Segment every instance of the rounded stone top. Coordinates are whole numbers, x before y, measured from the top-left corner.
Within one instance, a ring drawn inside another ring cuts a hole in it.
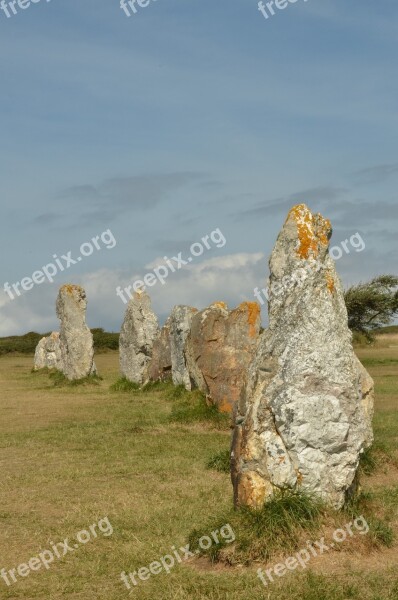
[[[213,302],[210,306],[211,307],[219,308],[224,310],[228,310],[228,307],[226,303],[222,301],[215,301],[217,302]]]
[[[76,293],[85,295],[85,291],[84,290],[80,285],[74,284],[65,284],[60,288],[59,293],[63,293],[67,294],[72,295]]]

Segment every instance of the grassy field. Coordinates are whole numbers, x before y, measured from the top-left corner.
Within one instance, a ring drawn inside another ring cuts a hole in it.
[[[98,384],[81,387],[56,386],[48,374],[31,374],[32,356],[10,354],[0,357],[0,450],[1,472],[0,501],[0,568],[13,569],[66,538],[75,541],[76,533],[107,517],[113,528],[113,535],[98,535],[49,565],[24,577],[17,575],[17,582],[9,586],[0,578],[0,597],[5,599],[42,600],[78,599],[85,600],[117,600],[127,598],[173,600],[252,600],[274,598],[296,600],[398,600],[397,546],[390,533],[398,534],[398,471],[397,467],[398,409],[398,334],[382,336],[376,348],[360,348],[357,353],[375,379],[377,393],[375,427],[377,448],[371,462],[374,472],[363,478],[364,505],[377,522],[370,541],[362,535],[311,561],[307,569],[290,572],[265,589],[255,572],[266,563],[245,561],[235,554],[233,560],[212,564],[207,557],[196,557],[148,579],[129,591],[120,579],[121,571],[134,572],[186,544],[193,529],[206,530],[206,523],[221,523],[222,515],[231,515],[232,494],[229,474],[206,466],[219,463],[213,458],[228,449],[230,436],[228,423],[215,421],[210,414],[191,411],[192,423],[182,402],[155,388],[144,393],[113,391],[109,388],[118,378],[118,356],[115,351],[99,355],[96,360],[102,379]],[[333,517],[326,517],[303,540],[317,540],[332,530]],[[278,563],[283,554],[280,548],[268,564]],[[338,517],[342,523],[349,520],[346,514]]]

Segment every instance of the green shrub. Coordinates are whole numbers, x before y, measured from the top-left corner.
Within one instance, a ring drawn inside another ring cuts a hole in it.
[[[90,330],[93,334],[94,348],[95,352],[99,353],[108,350],[118,350],[119,346],[119,333],[105,332],[103,328],[95,328]]]
[[[34,332],[30,332],[20,336],[12,336],[0,338],[0,355],[16,352],[27,354],[33,354],[39,341],[44,337],[50,336],[50,332],[42,334]],[[109,350],[117,350],[119,346],[119,334],[106,332],[101,328],[95,328],[91,330],[93,336],[94,344],[94,348],[97,353]]]
[[[49,333],[45,334],[41,334],[34,332],[30,332],[26,334],[21,336],[12,336],[0,338],[0,355],[16,352],[27,354],[33,354],[39,341],[45,336],[49,336]]]

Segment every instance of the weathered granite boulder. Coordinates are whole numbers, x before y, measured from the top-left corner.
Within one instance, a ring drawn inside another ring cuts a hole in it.
[[[143,289],[135,292],[127,307],[120,335],[119,347],[120,355],[120,366],[121,374],[130,381],[141,385],[146,383],[149,379],[148,373],[148,369],[152,356],[153,346],[156,338],[159,332],[158,320],[151,307],[151,303],[149,295]]]
[[[191,327],[186,346],[187,365],[191,380],[222,412],[232,412],[234,406],[241,394],[246,381],[246,377],[249,365],[253,358],[258,340],[261,323],[260,308],[258,304],[253,302],[245,302],[230,312],[224,302],[216,302],[193,316]]]
[[[355,484],[360,455],[372,442],[373,382],[354,354],[341,284],[328,250],[332,229],[330,223],[319,215],[313,215],[305,205],[298,205],[291,210],[276,243],[270,261],[269,329],[262,334],[255,357],[249,368],[248,382],[236,412],[231,458],[235,504],[260,508],[277,490],[299,488],[320,497],[334,508],[341,508]]]
[[[39,370],[43,368],[50,368],[61,369],[61,352],[59,334],[58,332],[52,332],[50,336],[44,337],[40,340],[35,350],[34,363],[34,370]]]
[[[78,380],[95,373],[93,338],[91,332],[86,323],[86,313],[87,303],[86,294],[83,288],[77,285],[66,284],[60,288],[56,304],[56,308],[57,316],[61,322],[59,338],[61,358],[60,369],[69,380]]]
[[[186,342],[191,326],[193,316],[197,313],[197,309],[189,306],[178,305],[173,308],[170,317],[170,338],[172,369],[172,380],[175,385],[184,385],[187,390],[192,390],[192,384],[186,361]]]
[[[172,377],[171,343],[170,342],[171,317],[169,317],[159,333],[153,344],[152,357],[148,367],[148,377],[150,381],[170,381]]]

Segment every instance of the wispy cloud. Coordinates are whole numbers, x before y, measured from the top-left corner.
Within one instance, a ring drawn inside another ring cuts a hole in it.
[[[290,208],[295,204],[304,203],[311,205],[315,203],[319,203],[323,205],[328,205],[338,200],[348,192],[346,188],[331,186],[323,186],[311,188],[269,201],[261,202],[250,208],[245,209],[239,212],[239,216],[251,216],[255,217],[277,215],[287,213]]]
[[[75,215],[70,226],[74,224],[77,217],[79,225],[83,226],[106,222],[110,222],[127,213],[137,211],[150,211],[168,198],[169,194],[203,178],[203,173],[188,171],[162,174],[158,173],[125,177],[116,177],[97,183],[90,183],[72,186],[60,191],[55,198],[57,202],[72,208]],[[52,212],[41,216],[45,223],[56,223],[57,215]],[[63,208],[58,217],[62,221],[66,212]],[[83,211],[75,212],[77,207],[84,207]]]
[[[371,167],[363,169],[358,171],[353,174],[354,177],[358,182],[367,183],[381,182],[398,173],[398,163],[391,164],[384,164]]]

